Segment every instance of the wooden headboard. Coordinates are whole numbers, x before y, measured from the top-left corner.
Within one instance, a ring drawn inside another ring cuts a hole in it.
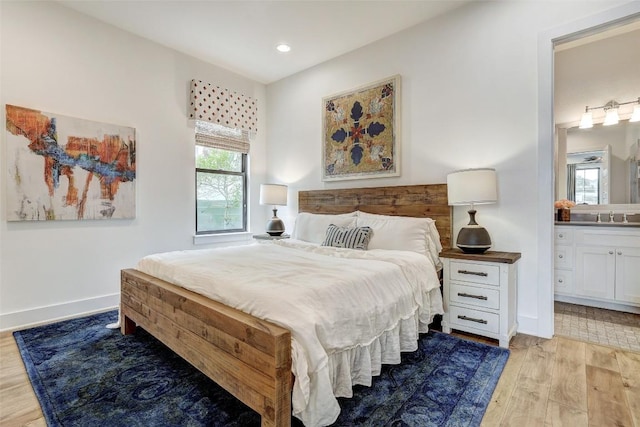
[[[451,248],[452,236],[452,208],[448,205],[446,184],[433,184],[429,185],[418,185],[360,188],[299,191],[298,196],[299,212],[305,212],[325,214],[334,214],[347,213],[357,210],[375,214],[415,217],[426,217],[434,219],[441,238],[443,248]]]

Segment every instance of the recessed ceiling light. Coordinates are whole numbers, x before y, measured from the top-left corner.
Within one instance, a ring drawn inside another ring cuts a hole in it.
[[[281,52],[285,53],[290,51],[291,49],[291,47],[287,44],[283,43],[276,45],[276,49],[280,52]]]

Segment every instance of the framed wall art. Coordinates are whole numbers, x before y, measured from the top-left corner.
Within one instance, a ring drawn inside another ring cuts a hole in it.
[[[90,121],[6,104],[6,132],[8,181],[7,186],[7,220],[14,221],[83,220],[135,218],[136,141],[134,128]]]
[[[401,76],[397,75],[358,88],[323,98],[322,119],[323,124],[322,159],[322,181],[391,177],[400,175],[399,163],[400,99]]]

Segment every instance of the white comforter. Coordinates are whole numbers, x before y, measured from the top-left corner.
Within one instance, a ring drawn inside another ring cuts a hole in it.
[[[355,384],[370,385],[370,376],[379,374],[380,363],[400,363],[399,351],[414,351],[417,347],[418,331],[424,331],[434,314],[443,313],[436,270],[426,256],[406,251],[375,250],[363,251],[324,247],[293,240],[282,240],[245,246],[163,253],[147,256],[138,263],[137,269],[289,329],[292,334],[292,371],[295,376],[292,399],[293,413],[308,426],[329,425],[335,421],[340,411],[336,396],[351,397],[351,387]]]

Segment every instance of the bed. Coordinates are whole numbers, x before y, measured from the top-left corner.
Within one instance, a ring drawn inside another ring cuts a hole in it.
[[[304,392],[303,378],[293,377],[292,372],[300,363],[300,356],[295,337],[300,335],[300,331],[283,326],[283,322],[268,321],[270,314],[255,316],[185,288],[192,279],[179,276],[168,276],[160,270],[141,264],[146,273],[136,269],[123,270],[121,285],[121,333],[131,334],[137,326],[142,327],[229,392],[260,414],[263,426],[285,426],[291,424],[292,400]],[[389,216],[428,218],[435,220],[442,247],[449,248],[451,241],[451,210],[446,201],[446,184],[307,191],[299,192],[299,218],[325,214],[349,218],[352,212],[360,211],[366,222],[372,224]],[[306,244],[295,239],[290,242],[276,242],[269,252],[263,244],[252,245],[252,250],[280,257],[304,249],[302,259],[324,256],[324,248],[306,248]],[[310,425],[327,423],[304,414]],[[367,269],[389,263],[358,260],[362,263],[369,262]],[[377,256],[375,250],[359,256]],[[397,257],[400,264],[406,257]],[[344,254],[358,251],[344,250]],[[190,264],[191,260],[185,259],[183,263]],[[203,256],[210,256],[205,252],[199,252]],[[410,326],[412,319],[405,319]],[[386,274],[381,270],[378,275]],[[317,396],[307,397],[312,400]]]

